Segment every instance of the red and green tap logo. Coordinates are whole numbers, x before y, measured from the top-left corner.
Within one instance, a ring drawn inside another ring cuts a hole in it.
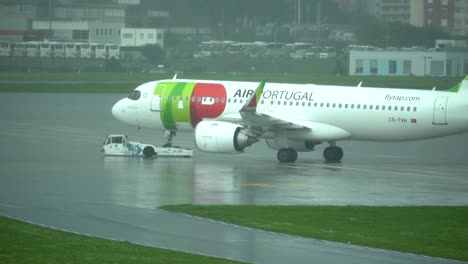
[[[162,110],[160,116],[163,126],[167,129],[176,129],[176,123],[183,122],[190,123],[194,127],[205,118],[217,118],[224,112],[227,100],[227,95],[225,87],[221,84],[211,83],[170,82],[159,82],[153,94],[161,96],[161,106]]]

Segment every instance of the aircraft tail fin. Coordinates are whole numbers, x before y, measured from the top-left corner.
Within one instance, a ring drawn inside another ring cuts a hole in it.
[[[461,91],[468,92],[468,74],[461,82],[451,88],[450,88],[445,91],[453,92],[457,93]]]
[[[256,89],[255,91],[246,102],[244,106],[240,109],[240,112],[256,112],[257,105],[260,99],[263,92],[264,87],[266,82],[267,81],[263,80]]]

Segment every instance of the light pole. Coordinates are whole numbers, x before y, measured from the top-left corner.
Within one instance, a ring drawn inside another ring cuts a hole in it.
[[[49,34],[48,38],[50,41],[52,34],[52,0],[49,0],[48,4],[49,20],[49,30],[48,34]]]

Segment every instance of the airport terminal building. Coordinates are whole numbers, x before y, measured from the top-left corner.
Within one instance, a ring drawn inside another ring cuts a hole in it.
[[[374,75],[385,76],[464,76],[468,75],[468,49],[466,42],[450,41],[437,41],[436,48],[427,49],[422,47],[400,48],[389,48],[383,49],[370,46],[349,46],[349,75],[362,76]]]

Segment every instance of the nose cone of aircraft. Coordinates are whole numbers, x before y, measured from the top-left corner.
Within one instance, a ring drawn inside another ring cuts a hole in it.
[[[123,121],[122,118],[123,118],[124,108],[123,109],[122,104],[120,100],[119,102],[115,103],[112,108],[112,115],[118,120]]]

